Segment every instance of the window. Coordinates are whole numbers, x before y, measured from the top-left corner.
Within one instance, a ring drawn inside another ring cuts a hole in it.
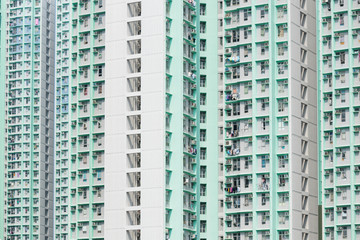
[[[200,105],[206,105],[206,94],[205,93],[201,93],[200,96]]]
[[[200,160],[205,160],[206,158],[206,148],[200,148]]]
[[[265,155],[261,156],[261,166],[262,168],[266,168],[266,166],[267,160]]]
[[[248,27],[244,27],[243,33],[244,35],[244,39],[248,39]]]
[[[285,109],[285,103],[283,101],[279,101],[278,104],[278,112],[283,112]]]
[[[306,63],[307,55],[307,50],[306,50],[302,48],[301,47],[300,54],[300,59],[302,63]]]
[[[206,13],[206,4],[200,4],[200,15],[205,15]]]
[[[343,188],[341,192],[342,198],[344,200],[348,199],[347,198],[347,192],[346,188]]]
[[[266,194],[262,194],[261,197],[261,204],[262,206],[266,205]]]
[[[346,115],[345,110],[341,110],[341,122],[346,122]]]
[[[348,227],[344,226],[342,232],[342,237],[343,239],[347,239],[347,228]]]
[[[249,17],[250,13],[251,15],[251,10],[249,9],[244,9],[244,21],[247,21]]]
[[[207,58],[203,57],[201,58],[200,59],[200,69],[205,69],[206,67],[206,59]]]
[[[302,66],[301,67],[301,79],[302,81],[306,81],[307,72],[307,68],[306,68]]]
[[[250,220],[249,213],[245,213],[245,218],[244,225],[247,226],[249,225]]]
[[[200,178],[206,178],[206,166],[201,166],[200,169]]]
[[[284,17],[284,9],[282,8],[277,8],[277,16],[280,20],[281,19]]]
[[[282,211],[280,214],[279,212],[279,224],[283,224],[281,225],[285,224],[285,215]]]
[[[244,46],[244,54],[243,52],[244,58],[247,58],[249,53],[249,51],[248,46]],[[240,55],[239,48],[234,49],[232,50],[234,54],[234,55],[238,56]]]
[[[345,207],[343,207],[341,217],[342,215],[342,219],[347,219],[347,208]]]
[[[340,52],[339,55],[341,64],[345,64],[345,52]]]
[[[205,123],[206,121],[206,112],[202,111],[201,113],[200,111],[200,123]]]
[[[260,18],[265,18],[265,9],[266,8],[262,7],[260,9]]]
[[[265,74],[265,62],[261,62],[260,65],[261,70],[261,74]]]
[[[260,34],[262,37],[265,36],[265,31],[266,33],[265,26],[261,26],[260,33]]]
[[[249,74],[249,68],[246,64],[246,66],[244,66],[244,76],[248,76]]]
[[[284,37],[284,26],[283,25],[279,25],[278,28],[278,37]]]
[[[206,22],[200,22],[200,33],[205,33],[206,29]]]
[[[301,26],[303,26],[304,27],[306,23],[306,17],[307,17],[305,13],[301,12],[300,13],[300,22]]]
[[[206,214],[206,203],[202,203],[204,202],[200,203],[200,214]]]
[[[206,76],[205,75],[201,75],[200,78],[200,87],[206,87]]]
[[[285,205],[286,201],[286,198],[284,194],[282,193],[283,194],[279,194],[279,205]]]
[[[345,103],[346,101],[345,95],[346,97],[345,92],[344,90],[341,90],[341,96],[340,94],[341,98],[340,96],[341,102],[341,103]]]
[[[234,67],[233,67],[232,71],[233,79],[237,79],[240,78],[240,67],[238,66]]]
[[[103,76],[103,72],[102,65],[99,65],[98,68],[98,76],[101,77]]]
[[[283,44],[282,44],[278,46],[278,56],[284,56],[284,48]]]
[[[202,39],[200,41],[200,51],[205,51],[206,49],[206,40]]]
[[[233,30],[232,33],[232,42],[239,42],[240,38],[240,34],[239,30]]]
[[[278,157],[279,165],[280,170],[281,168],[285,168],[286,167],[286,163],[285,156],[280,156]]]
[[[279,175],[279,187],[285,187],[286,183],[285,176],[283,175]]]
[[[340,44],[343,45],[345,44],[345,36],[342,32],[340,35]]]
[[[201,129],[200,132],[200,141],[206,141],[206,130]]]
[[[201,233],[205,233],[206,231],[206,221],[200,221],[200,231]]]
[[[304,119],[307,115],[307,104],[303,103],[301,103],[301,115]]]
[[[200,196],[206,196],[206,184],[200,184]]]
[[[248,103],[250,102],[245,102],[244,109],[244,113],[248,113],[249,111],[249,106],[251,103],[252,102]]]

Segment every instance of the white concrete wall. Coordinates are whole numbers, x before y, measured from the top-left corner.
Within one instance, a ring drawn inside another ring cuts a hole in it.
[[[106,80],[105,85],[106,99],[105,175],[105,239],[129,239],[126,234],[127,230],[141,229],[141,240],[163,239],[165,226],[165,152],[164,148],[165,142],[165,50],[165,4],[163,0],[142,1],[141,17],[127,18],[127,4],[136,1],[114,0],[106,0]],[[126,105],[127,96],[139,95],[136,93],[128,93],[127,80],[131,76],[141,76],[141,110],[135,114],[141,114],[141,130],[127,130],[126,117],[135,113],[127,110]],[[127,21],[142,20],[142,29],[140,38],[142,42],[141,54],[134,56],[127,55],[127,39],[138,39],[138,37],[127,37]],[[141,205],[137,207],[128,207],[126,200],[126,191],[130,190],[126,183],[126,173],[141,171],[141,187],[130,189],[141,191]],[[141,150],[127,150],[126,133],[141,133]],[[126,158],[128,152],[141,152],[141,169],[127,169]],[[128,226],[126,219],[126,210],[141,210],[141,226]],[[140,74],[129,74],[127,67],[127,58],[141,57],[142,66]]]

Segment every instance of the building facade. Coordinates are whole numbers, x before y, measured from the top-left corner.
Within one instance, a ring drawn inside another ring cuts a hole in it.
[[[55,149],[55,239],[104,239],[104,188],[105,180],[104,176],[105,146],[105,78],[105,5],[104,1],[82,1],[57,1],[56,12],[56,32],[55,113],[56,118],[55,133],[56,140]]]
[[[224,34],[221,41],[224,45],[224,107],[223,111],[224,121],[224,142],[223,146],[225,178],[222,187],[224,196],[224,239],[234,240],[245,239],[317,239],[318,222],[317,211],[317,143],[316,126],[317,122],[316,109],[317,105],[316,92],[316,20],[315,1],[269,1],[261,0],[257,1],[237,0],[220,2],[219,8],[224,8]]]
[[[5,74],[1,74],[1,82],[6,98],[4,113],[6,133],[2,137],[6,136],[5,166],[7,186],[6,207],[5,230],[4,239],[51,239],[53,234],[53,159],[54,91],[54,33],[55,29],[54,20],[55,4],[51,1],[18,1],[1,1],[1,32],[6,32],[6,44],[2,40],[1,63],[7,63],[1,66],[1,73],[5,70]],[[3,91],[0,95],[5,96]]]
[[[217,217],[217,178],[210,178],[217,175],[217,142],[212,140],[217,138],[217,79],[217,53],[210,50],[216,49],[216,23],[217,19],[210,16],[216,13],[216,3],[188,1],[108,1],[107,6],[106,44],[108,50],[106,56],[106,140],[105,171],[106,175],[105,208],[105,236],[110,239],[120,235],[122,239],[203,239],[217,235],[218,224]],[[110,222],[116,216],[122,216],[119,222]],[[116,198],[120,201],[107,200]]]
[[[0,0],[0,156],[4,156],[4,165],[0,169],[3,202],[0,216],[4,221],[0,234],[5,239],[121,239],[132,240],[163,239],[276,240],[299,239],[360,239],[360,222],[356,219],[360,212],[360,122],[359,118],[360,100],[360,0],[279,0],[275,1],[261,0],[151,0]]]
[[[6,108],[6,92],[7,94],[6,85],[6,56],[6,38],[6,22],[7,18],[6,5],[6,1],[0,1],[0,89],[2,89],[0,92],[0,136],[2,136],[0,139],[0,155],[3,162],[6,163],[7,161],[7,153],[6,145],[7,147],[6,136],[7,133],[6,128],[6,121],[7,117]],[[0,191],[0,199],[4,200],[0,202],[0,209],[4,209],[0,213],[0,218],[4,225],[1,224],[0,231],[0,236],[4,239],[6,239],[6,213],[5,209],[7,196],[6,194],[7,190],[6,185],[6,177],[0,177],[0,186],[5,186]],[[0,167],[0,176],[5,176],[7,170],[4,163],[4,165]]]
[[[317,1],[318,55],[318,104],[319,160],[320,174],[319,184],[320,188],[319,203],[322,212],[321,217],[322,224],[319,233],[323,239],[357,239],[360,235],[360,224],[357,218],[360,213],[360,199],[359,186],[360,182],[359,141],[359,132],[360,128],[359,113],[360,104],[359,99],[360,86],[359,75],[359,54],[360,44],[359,31],[360,1],[329,1]]]

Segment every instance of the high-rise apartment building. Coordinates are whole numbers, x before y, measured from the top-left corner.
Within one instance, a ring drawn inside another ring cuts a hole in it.
[[[105,115],[105,12],[105,3],[101,0],[96,1],[84,0],[79,1],[59,0],[56,6],[56,38],[55,107],[56,124],[55,133],[55,239],[104,239],[104,185]]]
[[[0,155],[5,162],[0,171],[1,196],[5,199],[0,204],[0,219],[4,219],[0,234],[5,239],[123,239],[128,240],[177,239],[194,240],[217,239],[221,240],[356,239],[360,237],[360,165],[358,161],[360,149],[360,36],[360,1],[356,0],[217,0],[0,0]]]
[[[323,239],[358,239],[360,235],[360,223],[358,219],[360,212],[360,163],[359,159],[360,143],[359,131],[360,127],[359,113],[360,105],[360,64],[359,60],[360,38],[360,1],[345,1],[341,0],[335,1],[324,0],[317,1],[318,13],[318,49],[317,53],[319,70],[317,75],[319,85],[318,98],[318,114],[318,118],[320,173],[319,183],[320,188],[319,203],[321,207],[321,220],[322,224],[320,233]]]
[[[318,194],[317,183],[317,143],[316,126],[317,122],[316,109],[317,104],[316,93],[316,19],[315,2],[307,0],[291,1],[286,0],[270,1],[227,0],[219,3],[224,10],[224,36],[222,40],[224,45],[224,95],[225,101],[224,110],[224,176],[223,188],[225,197],[224,202],[225,239],[231,240],[248,239],[274,239],[278,240],[291,239],[317,239],[317,198]]]
[[[1,107],[6,126],[1,131],[6,130],[5,134],[1,136],[1,142],[6,135],[6,142],[1,148],[1,154],[6,146],[4,166],[6,173],[7,188],[6,205],[4,209],[6,216],[4,226],[6,231],[4,238],[12,240],[19,239],[52,239],[53,231],[53,159],[54,91],[54,22],[55,2],[51,1],[29,0],[14,0],[10,1],[1,1],[1,88],[2,92],[0,96],[6,97],[6,105]],[[2,41],[6,35],[6,44]]]
[[[5,111],[6,105],[5,101],[6,97],[6,84],[5,80],[6,72],[6,57],[6,26],[7,12],[3,10],[6,9],[6,1],[0,1],[0,90],[0,137],[0,158],[3,163],[7,162],[6,135],[7,134],[6,127],[6,118]],[[0,167],[0,186],[4,186],[0,188],[0,199],[2,199],[0,202],[0,222],[5,223],[6,221],[6,208],[4,208],[6,203],[6,190],[7,192],[6,183],[6,179],[5,177],[6,173],[5,164]],[[6,224],[1,224],[0,225],[0,238],[6,239]]]
[[[217,235],[218,224],[217,217],[218,188],[217,184],[217,87],[216,2],[202,1],[123,1],[107,0],[106,45],[106,79],[105,96],[106,100],[105,121],[105,177],[105,238],[138,239],[207,239]],[[119,221],[111,220],[120,216]]]

